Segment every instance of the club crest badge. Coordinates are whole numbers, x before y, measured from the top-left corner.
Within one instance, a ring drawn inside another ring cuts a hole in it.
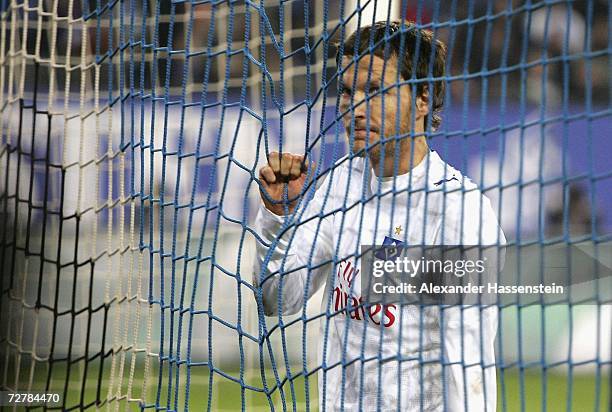
[[[400,253],[399,249],[405,245],[405,242],[386,235],[383,241],[382,247],[378,249],[375,253],[375,258],[385,260],[390,260],[396,258]]]

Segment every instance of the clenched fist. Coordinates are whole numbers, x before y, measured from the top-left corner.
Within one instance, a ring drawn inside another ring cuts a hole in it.
[[[275,214],[280,216],[293,213],[300,197],[306,189],[306,181],[308,174],[308,168],[304,162],[304,156],[286,153],[271,152],[268,157],[268,164],[259,170],[259,177],[262,183],[263,190],[259,191],[266,208]]]

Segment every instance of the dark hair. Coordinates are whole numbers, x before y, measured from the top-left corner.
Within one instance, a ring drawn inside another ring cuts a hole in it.
[[[356,52],[361,55],[369,50],[372,43],[375,47],[370,53],[386,60],[394,55],[399,58],[402,38],[404,38],[400,73],[404,80],[410,80],[412,76],[412,67],[418,43],[419,48],[417,57],[415,79],[421,79],[430,77],[430,69],[431,59],[434,58],[431,76],[437,78],[443,77],[445,72],[446,48],[443,42],[435,39],[431,31],[417,28],[413,22],[404,22],[403,27],[400,21],[381,21],[369,26],[360,28],[349,36],[344,43],[343,49],[338,49],[336,58],[339,62],[342,56],[353,56]],[[431,82],[433,90],[428,91],[431,102],[431,125],[434,130],[441,124],[440,112],[444,104],[445,84],[441,79]],[[420,82],[416,84],[417,95],[422,95],[428,86],[428,82]],[[359,41],[357,52],[354,44]],[[428,120],[425,116],[425,128]]]

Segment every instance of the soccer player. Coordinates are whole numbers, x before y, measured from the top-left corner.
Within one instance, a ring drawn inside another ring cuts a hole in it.
[[[257,231],[263,241],[258,243],[256,283],[261,287],[263,309],[267,316],[303,312],[307,301],[322,285],[325,289],[321,308],[319,392],[321,410],[492,411],[496,410],[496,387],[494,345],[498,316],[494,308],[438,305],[367,304],[362,297],[360,281],[360,246],[389,244],[428,245],[497,245],[506,243],[489,201],[468,178],[444,162],[436,152],[429,149],[424,131],[438,128],[444,97],[445,46],[428,31],[406,22],[380,22],[354,32],[339,50],[338,59],[341,68],[340,107],[351,153],[337,163],[314,193],[307,191],[314,166],[302,155],[270,152],[267,164],[260,169],[262,203],[256,219]]]

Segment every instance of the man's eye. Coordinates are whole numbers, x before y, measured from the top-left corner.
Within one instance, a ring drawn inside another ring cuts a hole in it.
[[[345,87],[341,87],[341,94],[343,95],[350,96],[351,94],[351,90],[349,88]]]
[[[369,90],[369,94],[373,96],[379,94],[381,90],[379,86],[371,86]]]

